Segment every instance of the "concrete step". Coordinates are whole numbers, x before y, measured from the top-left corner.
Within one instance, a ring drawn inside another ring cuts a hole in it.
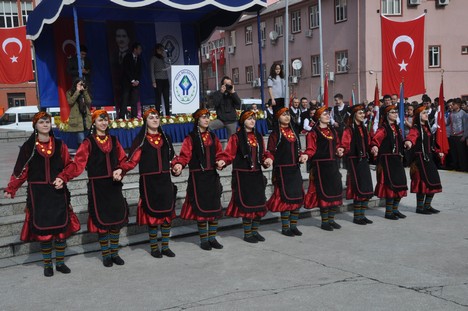
[[[19,241],[19,237],[11,237],[7,238],[0,238],[0,245],[6,245],[0,248],[0,268],[10,266],[34,262],[43,260],[40,251],[39,244],[35,242],[31,243],[23,243]],[[85,224],[81,229],[79,233],[67,239],[67,246],[66,255],[71,256],[84,253],[95,252],[100,250],[99,243],[97,243],[97,235],[87,232],[87,228]],[[138,226],[135,222],[135,217],[131,217],[129,225],[121,230],[120,243],[122,247],[144,243],[148,243],[148,235],[146,226]],[[171,240],[183,237],[198,234],[196,222],[192,221],[188,221],[177,218],[173,222],[173,227],[171,230]],[[242,220],[228,217],[222,217],[219,222],[219,231],[227,230],[237,228],[242,231]],[[300,218],[311,217],[319,217],[320,213],[318,208],[308,210],[301,207],[300,214]],[[274,213],[268,212],[262,220],[262,224],[267,223],[279,222],[279,213]],[[344,201],[343,205],[339,207],[338,213],[340,213],[353,210],[352,201]],[[369,203],[369,208],[377,208],[385,203],[378,199],[372,199]],[[280,225],[278,225],[278,231],[280,231]]]

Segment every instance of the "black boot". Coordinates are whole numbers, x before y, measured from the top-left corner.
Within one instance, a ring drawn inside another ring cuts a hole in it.
[[[52,277],[54,274],[53,268],[49,266],[48,267],[44,267],[44,276],[47,277]]]
[[[67,266],[64,264],[60,264],[62,265],[57,265],[56,268],[57,271],[63,273],[63,274],[67,274],[71,273],[71,269]]]

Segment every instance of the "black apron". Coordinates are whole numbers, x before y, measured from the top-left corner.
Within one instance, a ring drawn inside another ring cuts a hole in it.
[[[348,157],[348,170],[350,171],[351,183],[354,192],[357,196],[365,198],[371,198],[374,192],[369,164],[367,158],[357,157]]]
[[[279,165],[275,168],[276,172],[276,181],[280,191],[282,201],[291,204],[296,204],[303,203],[304,197],[304,192],[302,186],[302,177],[299,164],[292,164],[290,165]]]
[[[264,176],[261,170],[254,171],[248,170],[234,170],[232,183],[235,192],[233,193],[236,205],[242,212],[249,213],[262,211],[266,210],[265,202],[266,204],[265,189]]]
[[[402,158],[400,155],[388,154],[382,154],[379,160],[382,166],[383,171],[385,180],[385,185],[395,192],[403,191],[408,189],[407,185],[407,181],[405,171],[403,165]]]
[[[191,170],[187,188],[188,196],[193,210],[196,215],[202,217],[216,217],[221,215],[221,210],[222,208],[220,200],[222,191],[222,187],[220,182],[220,178],[216,170],[213,169],[209,170]]]
[[[42,182],[29,182],[29,188],[31,219],[31,231],[39,235],[45,235],[61,233],[65,231],[68,224],[69,223],[67,189],[65,188],[59,189],[55,189],[54,185]]]
[[[430,189],[437,189],[441,188],[441,184],[440,177],[438,173],[437,167],[432,159],[432,155],[428,155],[429,158],[426,162],[423,158],[422,152],[416,152],[415,155],[415,161],[417,166],[420,173],[420,178],[425,182],[426,186]]]
[[[145,174],[140,176],[140,196],[142,200],[142,207],[145,212],[152,217],[161,218],[167,217],[173,214],[175,207],[175,198],[177,189],[171,181],[170,172],[164,172],[157,174]]]
[[[329,202],[337,201],[342,199],[342,195],[343,191],[342,186],[341,174],[339,171],[338,161],[334,160],[316,160],[312,162],[313,166],[312,167],[314,175],[314,180],[318,196],[323,200]]]
[[[111,178],[94,178],[89,180],[88,187],[89,212],[94,224],[101,229],[109,229],[109,227],[120,227],[126,224],[128,213],[128,208],[126,200],[123,196],[122,191],[123,182],[115,181]]]

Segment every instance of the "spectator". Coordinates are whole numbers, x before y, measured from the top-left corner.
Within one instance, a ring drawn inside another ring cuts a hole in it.
[[[87,84],[89,86],[91,81],[90,78],[91,66],[91,62],[87,54],[88,51],[86,46],[80,44],[80,58],[81,62],[82,78]],[[67,66],[66,68],[67,72],[71,77],[73,82],[79,77],[78,54],[68,59]]]
[[[68,132],[76,132],[78,146],[81,144],[85,137],[85,133],[90,129],[91,125],[91,114],[90,110],[92,101],[85,82],[84,79],[77,78],[74,81],[71,89],[67,91],[66,95],[68,103],[70,107],[70,111],[68,125]]]
[[[236,109],[240,109],[241,101],[239,97],[234,88],[231,78],[225,75],[221,80],[221,85],[220,90],[216,91],[213,95],[213,101],[217,115],[217,119],[210,122],[210,129],[214,130],[219,129],[225,127],[227,131],[228,138],[236,132],[237,126],[237,114]]]
[[[151,74],[153,88],[155,89],[155,107],[158,112],[161,113],[161,104],[162,106],[161,96],[162,94],[164,101],[164,107],[165,115],[168,116],[172,113],[170,113],[169,91],[170,87],[169,85],[168,70],[171,68],[167,66],[164,59],[165,47],[161,44],[157,44],[155,47],[155,53],[150,62]]]
[[[290,112],[291,122],[292,127],[298,135],[300,133],[302,128],[300,119],[301,113],[300,106],[299,108],[300,103],[299,99],[295,96],[292,101],[292,104],[289,111]]]
[[[467,171],[467,154],[466,147],[467,149],[468,125],[468,115],[465,111],[461,110],[462,99],[457,98],[452,101],[453,110],[448,119],[447,125],[449,125],[451,130],[450,132],[449,141],[450,148],[449,152],[451,161],[448,165],[449,167],[458,171]]]
[[[122,102],[121,106],[119,110],[119,118],[125,118],[127,110],[127,106],[131,106],[131,117],[134,118],[138,117],[137,105],[139,100],[139,88],[141,76],[141,60],[142,46],[138,43],[134,43],[132,47],[132,52],[125,55],[122,65],[123,76],[122,79],[122,90],[123,88]]]
[[[335,104],[335,105],[332,110],[331,115],[331,125],[336,129],[338,133],[339,139],[341,139],[343,132],[348,120],[349,116],[349,106],[343,102],[343,95],[339,93],[334,96]]]
[[[405,108],[405,116],[404,127],[405,137],[408,135],[411,128],[412,127],[413,119],[414,106],[411,104]]]
[[[273,63],[270,70],[270,75],[267,82],[268,90],[270,97],[270,102],[273,109],[274,113],[285,106],[285,89],[286,83],[282,67],[279,63]]]

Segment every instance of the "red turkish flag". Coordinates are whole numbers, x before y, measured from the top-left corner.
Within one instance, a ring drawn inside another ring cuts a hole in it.
[[[67,122],[70,111],[70,107],[67,101],[66,96],[67,90],[71,88],[72,84],[71,78],[67,73],[67,64],[70,58],[76,55],[76,46],[75,39],[74,24],[72,19],[59,19],[54,25],[55,51],[57,71],[57,79],[58,97],[60,109],[60,115],[63,122]],[[80,31],[80,42],[82,42],[82,36]]]
[[[212,71],[215,72],[216,72],[216,61],[217,63],[216,56],[216,50],[212,50],[210,53],[211,62],[212,66]]]
[[[447,155],[449,151],[449,145],[446,130],[445,115],[445,111],[444,94],[443,79],[441,82],[439,96],[439,110],[437,118],[437,124],[436,141],[441,153],[444,153],[444,157],[441,159],[443,165],[445,162],[445,155]]]
[[[225,47],[221,47],[220,50],[219,58],[219,62],[220,66],[223,66],[225,63]]]
[[[28,81],[34,78],[32,67],[31,46],[29,40],[26,39],[26,26],[21,27],[0,29],[0,42],[1,46],[0,55],[0,83],[11,84],[16,84]]]
[[[382,53],[382,94],[398,94],[401,82],[405,83],[405,96],[409,97],[411,96],[425,93],[424,70],[424,26],[425,16],[423,15],[411,21],[403,22],[392,21],[381,15]]]

